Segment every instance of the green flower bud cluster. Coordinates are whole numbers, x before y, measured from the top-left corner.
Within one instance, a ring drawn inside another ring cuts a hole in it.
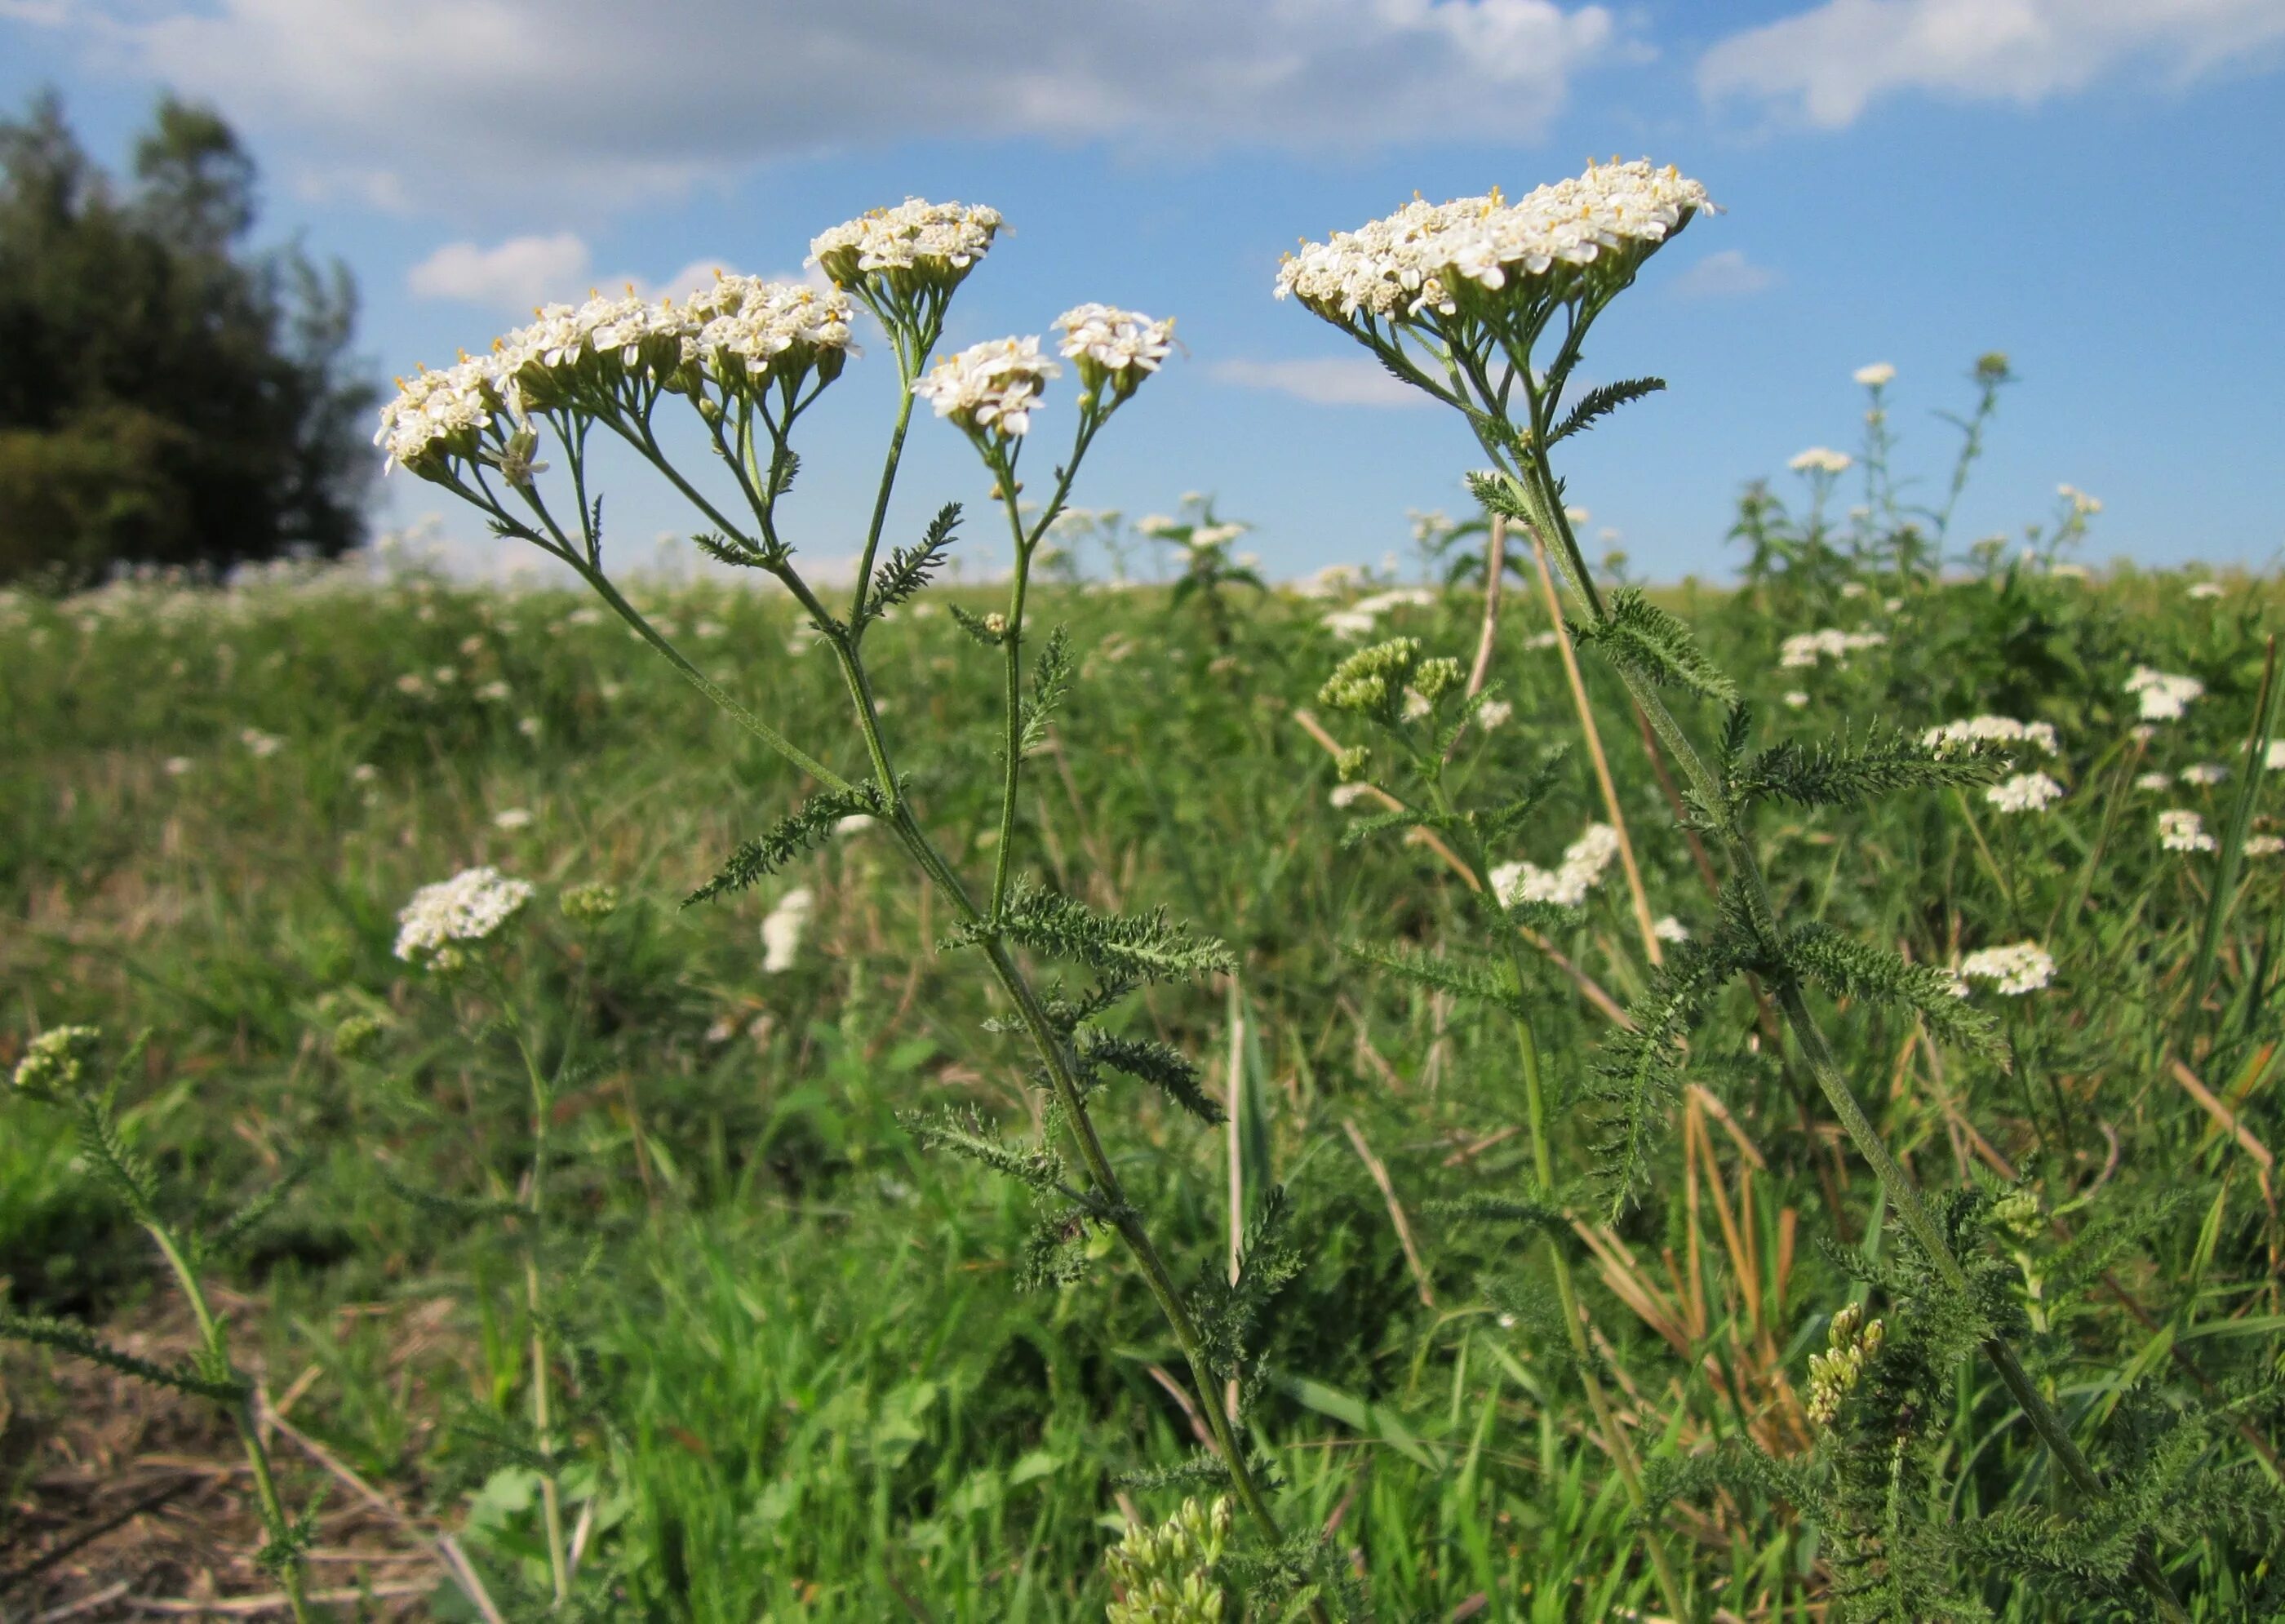
[[[83,1088],[101,1037],[98,1029],[80,1025],[65,1025],[49,1029],[32,1040],[13,1072],[13,1087],[20,1095],[38,1100],[60,1102],[78,1095]]]
[[[342,1019],[335,1027],[332,1041],[336,1056],[344,1061],[360,1061],[371,1058],[380,1048],[388,1029],[380,1019],[369,1014],[357,1012]]]
[[[1989,1209],[1987,1219],[1992,1227],[2019,1241],[2027,1242],[2036,1239],[2045,1228],[2038,1200],[2035,1193],[2028,1189],[2018,1188],[1996,1200]]]
[[[1865,1365],[1877,1355],[1884,1341],[1884,1322],[1876,1319],[1865,1323],[1860,1306],[1851,1303],[1833,1314],[1829,1331],[1829,1351],[1810,1356],[1808,1412],[1812,1422],[1828,1427],[1836,1420],[1842,1400],[1859,1384]]]
[[[1405,687],[1420,663],[1421,642],[1415,638],[1397,638],[1361,649],[1344,659],[1320,690],[1319,702],[1332,709],[1351,711],[1393,724],[1397,717]]]
[[[620,906],[620,895],[616,887],[605,883],[593,883],[566,890],[559,899],[559,910],[567,921],[582,927],[594,927],[611,916]]]
[[[1105,1554],[1105,1571],[1122,1594],[1106,1611],[1106,1624],[1221,1624],[1225,1617],[1225,1595],[1211,1573],[1226,1546],[1233,1515],[1228,1497],[1218,1497],[1209,1509],[1190,1499],[1158,1527],[1131,1526],[1119,1545]]]

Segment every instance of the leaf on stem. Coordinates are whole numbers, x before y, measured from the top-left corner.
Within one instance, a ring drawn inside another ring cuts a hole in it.
[[[247,1390],[242,1377],[216,1378],[188,1365],[163,1366],[116,1347],[78,1322],[35,1314],[21,1314],[0,1306],[0,1338],[12,1338],[76,1355],[141,1380],[230,1405],[242,1400]]]
[[[685,907],[727,892],[744,890],[781,868],[830,835],[842,819],[856,815],[886,817],[890,810],[888,800],[876,783],[854,784],[846,790],[828,788],[815,793],[760,836],[740,844],[712,879],[684,899]]]
[[[1907,788],[1989,783],[2010,764],[2006,751],[1984,744],[1953,746],[1939,750],[1902,733],[1875,730],[1858,745],[1847,735],[1812,743],[1791,741],[1763,749],[1734,767],[1728,785],[1733,802],[1741,806],[1757,799],[1774,797],[1803,806],[1850,804]]]
[[[1994,1022],[1960,1000],[1953,976],[1933,966],[1911,963],[1891,949],[1857,939],[1828,925],[1812,922],[1788,933],[1782,946],[1783,967],[1838,998],[1849,997],[1903,1003],[1917,1010],[1935,1034],[2005,1063],[2005,1041]]]
[[[1343,943],[1342,952],[1349,957],[1378,967],[1425,988],[1512,1010],[1519,1006],[1519,996],[1505,965],[1497,962],[1427,953],[1413,948],[1362,942]]]
[[[1205,1092],[1202,1077],[1193,1063],[1169,1043],[1105,1034],[1090,1026],[1078,1029],[1080,1057],[1089,1066],[1106,1066],[1155,1086],[1177,1105],[1208,1126],[1218,1126],[1227,1119],[1222,1107]]]
[[[926,1148],[951,1151],[1043,1193],[1059,1193],[1064,1190],[1066,1169],[1061,1157],[1045,1144],[1022,1148],[1010,1144],[973,1106],[963,1108],[947,1108],[933,1115],[916,1112],[899,1113],[899,1122]]]
[[[888,561],[876,569],[872,589],[859,616],[859,624],[878,618],[892,607],[911,599],[930,584],[944,561],[962,517],[962,505],[954,501],[944,505],[929,524],[919,546],[894,548]]]
[[[1033,695],[1020,706],[1017,755],[1027,755],[1045,741],[1048,723],[1067,696],[1075,668],[1065,628],[1060,624],[1053,628],[1035,664]]]
[[[1600,386],[1588,391],[1548,436],[1550,446],[1577,432],[1582,431],[1622,406],[1666,389],[1665,380],[1647,376]]]
[[[1609,594],[1603,620],[1590,625],[1570,627],[1574,644],[1595,648],[1613,663],[1660,686],[1679,687],[1708,698],[1733,703],[1739,695],[1735,682],[1700,650],[1689,626],[1679,618],[1649,602],[1639,590],[1626,587]]]
[[[1163,906],[1142,914],[1104,914],[1026,879],[1015,888],[1000,921],[980,920],[962,928],[948,939],[953,945],[974,945],[1001,933],[1023,946],[1052,957],[1078,961],[1104,975],[1141,983],[1188,979],[1237,969],[1236,958],[1221,940],[1198,934],[1189,925],[1170,921]]]

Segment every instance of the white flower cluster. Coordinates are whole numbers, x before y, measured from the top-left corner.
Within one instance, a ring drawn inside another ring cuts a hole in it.
[[[1061,375],[1059,364],[1040,353],[1038,337],[989,340],[941,360],[913,384],[914,396],[931,402],[938,418],[949,418],[970,430],[1018,437],[1028,431],[1030,412],[1038,403],[1043,381]]]
[[[912,273],[952,283],[966,274],[988,252],[1003,220],[999,212],[988,207],[933,203],[910,197],[902,205],[869,213],[834,227],[813,239],[807,263],[819,266],[832,281],[843,287],[857,286],[868,272]]]
[[[687,369],[702,361],[722,388],[745,394],[768,375],[836,374],[852,347],[851,306],[841,292],[738,276],[718,276],[715,284],[684,301],[593,297],[580,306],[556,304],[540,308],[532,322],[501,336],[487,354],[397,381],[400,393],[382,408],[374,443],[386,449],[389,465],[415,468],[436,456],[471,458],[487,428],[508,439],[507,424],[522,430],[530,413],[577,399],[584,388],[611,388],[630,375],[648,376],[687,391],[696,381]],[[506,450],[497,458],[511,482],[529,482],[529,447]]]
[[[1494,867],[1489,875],[1495,895],[1505,906],[1527,902],[1543,902],[1567,907],[1580,906],[1602,878],[1620,850],[1616,830],[1607,824],[1593,823],[1565,851],[1559,869],[1547,871],[1522,860]]]
[[[449,880],[420,888],[400,913],[396,957],[410,962],[436,955],[455,943],[478,942],[490,938],[514,916],[531,897],[533,889],[529,883],[503,875],[497,868],[487,866],[465,870]]]
[[[1963,979],[1990,981],[2001,994],[2015,996],[2046,988],[2052,981],[2056,964],[2051,955],[2037,943],[2026,941],[2009,945],[1979,950],[1967,955],[1960,963],[1959,974]]]
[[[2158,813],[2157,827],[2160,843],[2165,850],[2179,851],[2212,851],[2217,850],[2216,839],[2205,830],[2202,815],[2191,810],[2171,809]]]
[[[2185,784],[2204,787],[2210,787],[2225,781],[2228,776],[2228,768],[2221,763],[2198,763],[2181,769],[2178,775],[2179,781]]]
[[[2285,770],[2285,737],[2270,740],[2266,746],[2264,757],[2265,769],[2271,771]]]
[[[851,305],[838,288],[821,291],[806,284],[771,282],[758,278],[718,275],[715,284],[691,295],[682,311],[690,323],[698,324],[686,351],[721,370],[742,366],[748,376],[759,379],[779,363],[781,371],[800,375],[822,357],[844,356],[852,348]]]
[[[2035,772],[2016,775],[1987,789],[1985,798],[2001,812],[2010,813],[2044,812],[2064,795],[2063,786],[2044,773]]]
[[[2069,504],[2076,517],[2084,518],[2100,513],[2103,505],[2100,500],[2067,482],[2057,485],[2058,496]]]
[[[2059,754],[2059,740],[2053,725],[2046,722],[2027,723],[1998,715],[1983,715],[1933,727],[1922,735],[1922,743],[1928,749],[1941,751],[1952,745],[1982,742],[2004,743],[2023,742],[2032,744],[2050,758]]]
[[[1607,257],[1622,268],[1637,263],[1708,205],[1704,187],[1674,169],[1637,161],[1590,165],[1582,176],[1540,187],[1512,204],[1498,192],[1435,205],[1418,200],[1354,232],[1335,232],[1323,243],[1307,243],[1281,264],[1275,294],[1293,297],[1322,318],[1345,324],[1356,316],[1407,319],[1432,309],[1446,316],[1457,311],[1459,296],[1471,292],[1498,293],[1512,284],[1529,297],[1558,281],[1551,273],[1593,265]]]
[[[2275,835],[2262,834],[2248,836],[2242,847],[2243,854],[2250,857],[2272,856],[2285,852],[2285,838]]]
[[[2140,717],[2147,721],[2169,721],[2181,718],[2188,703],[2204,694],[2203,683],[2195,678],[2163,672],[2147,666],[2137,666],[2123,686],[2125,692],[2138,696]]]
[[[1355,639],[1371,635],[1381,616],[1401,607],[1432,607],[1437,600],[1437,593],[1427,588],[1396,588],[1370,595],[1341,609],[1331,611],[1321,618],[1321,624],[1342,637]]]
[[[2192,584],[2187,590],[2187,597],[2197,600],[2215,600],[2226,596],[2226,588],[2219,583],[2210,581],[2202,581]]]
[[[759,929],[765,953],[762,969],[766,974],[781,974],[794,965],[814,903],[814,893],[805,885],[789,890],[763,922]]]
[[[1132,392],[1143,375],[1156,371],[1171,349],[1174,320],[1156,320],[1142,313],[1098,303],[1085,303],[1065,312],[1052,325],[1064,335],[1059,348],[1061,356],[1076,363],[1083,385],[1092,390],[1108,378],[1121,396]]]
[[[1794,471],[1838,475],[1853,466],[1853,459],[1849,454],[1821,446],[1812,446],[1802,451],[1789,459],[1788,466]]]
[[[1780,665],[1786,668],[1813,667],[1826,656],[1843,665],[1851,653],[1884,645],[1889,640],[1885,633],[1875,632],[1848,632],[1829,628],[1787,637],[1781,645]]]
[[[1875,388],[1882,387],[1893,381],[1896,373],[1895,365],[1886,363],[1874,363],[1857,368],[1853,374],[1854,381],[1860,385]]]

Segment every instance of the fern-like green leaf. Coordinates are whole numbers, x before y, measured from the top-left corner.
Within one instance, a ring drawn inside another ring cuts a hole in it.
[[[1027,755],[1045,742],[1048,724],[1067,696],[1075,668],[1065,628],[1060,624],[1052,629],[1034,667],[1033,696],[1020,707],[1018,755]]]
[[[78,1322],[42,1314],[20,1313],[0,1306],[0,1337],[42,1345],[82,1357],[140,1380],[227,1404],[236,1404],[245,1398],[247,1389],[242,1378],[220,1379],[189,1365],[162,1365],[119,1349]]]
[[[899,1120],[924,1147],[951,1151],[1046,1194],[1064,1190],[1065,1167],[1061,1157],[1045,1144],[1021,1148],[1011,1144],[972,1107],[963,1110],[948,1108],[934,1115],[915,1112],[900,1113]]]
[[[1200,1072],[1181,1051],[1163,1042],[1105,1034],[1092,1027],[1079,1029],[1080,1055],[1090,1065],[1107,1066],[1156,1086],[1179,1107],[1209,1126],[1218,1126],[1227,1119],[1222,1106],[1205,1093]]]
[[[684,899],[685,906],[751,886],[828,837],[841,819],[853,815],[886,816],[890,808],[877,784],[864,782],[844,790],[828,788],[817,792],[758,836],[742,844],[730,856],[715,876]]]
[[[1690,628],[1677,617],[1651,603],[1638,589],[1622,588],[1609,594],[1605,619],[1592,625],[1574,628],[1574,641],[1594,648],[1614,663],[1659,686],[1678,687],[1725,702],[1735,702],[1739,692],[1733,680],[1702,654]]]
[[[1959,997],[1956,980],[1947,972],[1931,966],[1913,964],[1892,950],[1856,938],[1818,922],[1792,930],[1784,944],[1784,966],[1833,995],[1902,1003],[1918,1011],[1936,1035],[1995,1059],[2005,1055],[2004,1040],[1993,1023]]]
[[[1505,1009],[1517,1008],[1519,994],[1507,967],[1496,961],[1426,953],[1412,947],[1362,942],[1343,943],[1342,951],[1347,957],[1378,967],[1416,985]]]
[[[943,561],[962,518],[962,505],[954,501],[944,505],[929,524],[919,546],[895,548],[886,562],[878,567],[860,620],[878,619],[888,609],[912,598],[930,584]]]
[[[1732,797],[1740,804],[1773,796],[1802,806],[1853,804],[1912,788],[1989,783],[2009,765],[2007,755],[1987,745],[1955,746],[1939,751],[1900,732],[1873,731],[1858,745],[1848,736],[1813,743],[1787,741],[1761,751],[1735,768],[1729,781]]]
[[[1237,969],[1237,959],[1221,942],[1168,919],[1164,906],[1142,914],[1101,914],[1078,900],[1025,880],[1012,892],[998,928],[1018,945],[1052,957],[1080,962],[1107,977],[1140,984],[1185,979]],[[949,940],[954,945],[972,945],[993,934],[992,922],[981,921],[955,931]]]
[[[1548,436],[1549,446],[1588,428],[1623,406],[1666,389],[1667,386],[1662,378],[1645,377],[1599,386],[1588,391]]]

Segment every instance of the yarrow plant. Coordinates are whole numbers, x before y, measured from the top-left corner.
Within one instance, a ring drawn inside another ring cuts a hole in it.
[[[1418,201],[1363,228],[1306,245],[1282,266],[1276,288],[1366,348],[1387,371],[1463,414],[1489,467],[1469,479],[1479,502],[1543,546],[1568,591],[1577,622],[1572,637],[1614,667],[1662,755],[1678,768],[1687,820],[1717,843],[1730,871],[1720,930],[1676,950],[1612,1047],[1614,1173],[1622,1189],[1637,1181],[1654,1106],[1677,1088],[1690,1021],[1720,985],[1743,972],[1766,987],[1841,1127],[1878,1176],[1888,1204],[1938,1291],[1964,1304],[1972,1291],[1963,1253],[1866,1116],[1807,1000],[1809,989],[1904,1003],[1937,1035],[1996,1055],[1996,1032],[1958,1002],[1950,976],[1817,923],[1788,924],[1763,872],[1753,809],[1772,798],[1805,805],[1846,804],[1914,786],[1989,783],[2006,759],[1989,745],[1881,734],[1752,750],[1753,721],[1732,681],[1700,649],[1684,623],[1629,588],[1606,589],[1588,566],[1554,458],[1562,442],[1664,385],[1652,377],[1602,385],[1570,397],[1590,329],[1655,253],[1711,207],[1704,187],[1671,169],[1613,161],[1508,202],[1499,192],[1436,206]],[[2069,1481],[2093,1504],[2108,1491],[1998,1324],[1984,1321],[1975,1340]],[[1384,726],[1401,726],[1399,679],[1437,666],[1415,649],[1386,644],[1345,662],[1323,697]],[[1728,708],[1710,757],[1669,705],[1669,694]],[[2132,1573],[2166,1618],[2185,1617],[2143,1536]],[[1847,657],[1850,633],[1810,633],[1781,656],[1791,665]],[[1446,836],[1469,828],[1469,815],[1433,803],[1403,814]],[[2179,715],[2184,690],[2146,685],[2142,702],[2170,695]],[[1490,983],[1494,996],[1520,1001],[1520,978]],[[1813,479],[1838,477],[1836,456],[1810,462]],[[1631,1483],[1630,1456],[1614,1443],[1612,1455]],[[1540,1201],[1557,1199],[1543,1165]]]
[[[1169,1046],[1114,1035],[1104,1018],[1137,987],[1234,968],[1227,949],[1157,913],[1103,914],[1027,877],[1017,858],[1017,822],[1025,760],[1043,744],[1077,668],[1060,627],[1041,639],[1026,615],[1034,569],[1095,437],[1169,356],[1173,323],[1099,302],[1077,305],[1052,324],[1053,337],[1012,335],[937,356],[953,294],[992,251],[1002,220],[989,208],[911,200],[821,232],[810,250],[829,288],[726,276],[686,298],[554,306],[481,356],[408,380],[383,412],[380,438],[391,463],[454,493],[485,514],[494,530],[566,564],[697,689],[816,786],[807,799],[735,851],[693,901],[754,886],[854,816],[875,820],[956,914],[948,945],[973,952],[1012,1010],[1003,1025],[1026,1040],[1048,1102],[1040,1140],[1022,1149],[965,1114],[911,1122],[924,1142],[970,1157],[1030,1187],[1041,1208],[1040,1231],[1023,1265],[1029,1283],[1060,1286],[1082,1272],[1092,1233],[1115,1235],[1162,1309],[1214,1440],[1217,1474],[1271,1547],[1284,1549],[1264,1474],[1218,1394],[1233,1381],[1250,1397],[1253,1325],[1281,1282],[1275,1235],[1253,1235],[1238,1277],[1187,1295],[1175,1280],[1103,1145],[1092,1098],[1118,1072],[1153,1084],[1205,1120],[1220,1119],[1190,1062]],[[983,464],[1007,524],[1014,558],[1004,609],[953,617],[1001,667],[997,829],[948,845],[923,825],[899,769],[863,648],[869,628],[922,592],[945,561],[963,517],[958,503],[943,506],[917,543],[880,555],[907,428],[916,402],[965,435]],[[836,663],[851,707],[841,741],[802,741],[736,702],[632,604],[609,576],[588,452],[599,436],[620,441],[688,501],[705,527],[694,543],[717,561],[769,576],[789,593]],[[849,364],[859,309],[882,326],[898,373],[899,401],[851,595],[836,608],[805,573],[779,511],[800,464],[794,444],[803,415]],[[1018,503],[1026,451],[1050,412],[1069,410],[1069,441],[1039,503]],[[789,964],[809,913],[791,892],[766,926],[766,970]],[[667,451],[667,414],[692,419],[716,454],[711,471],[685,468]],[[1042,990],[1022,955],[1063,961],[1093,975],[1089,991]],[[971,879],[946,854],[983,844],[991,871]],[[1076,373],[1076,400],[1061,409],[1048,389],[1067,367]],[[1306,1539],[1281,1558],[1295,1573],[1316,1559]]]

